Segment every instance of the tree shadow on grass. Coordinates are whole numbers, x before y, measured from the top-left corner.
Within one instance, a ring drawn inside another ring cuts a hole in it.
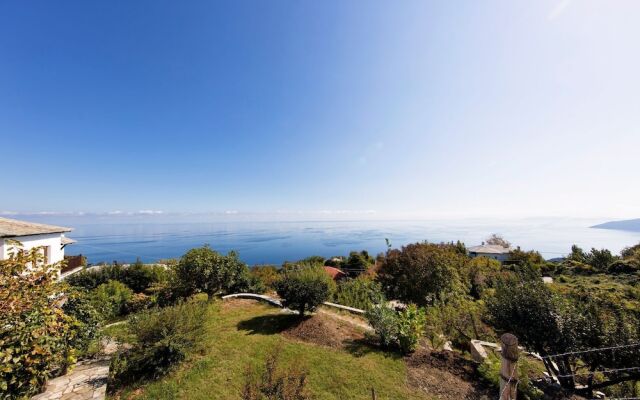
[[[276,315],[270,315],[258,316],[247,320],[241,321],[236,325],[239,330],[247,331],[251,334],[271,335],[283,332],[285,330],[296,326],[303,321],[298,315],[292,314],[280,314]]]
[[[385,358],[400,359],[404,357],[397,352],[390,349],[385,349],[377,345],[372,343],[370,338],[362,338],[364,339],[348,340],[344,342],[344,347],[347,352],[356,357],[362,357],[368,354],[382,354]]]

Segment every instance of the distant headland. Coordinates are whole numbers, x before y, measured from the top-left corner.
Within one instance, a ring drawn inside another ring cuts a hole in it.
[[[636,219],[622,220],[615,221],[611,221],[596,225],[595,225],[590,228],[605,229],[620,230],[636,232],[640,232],[640,218]]]

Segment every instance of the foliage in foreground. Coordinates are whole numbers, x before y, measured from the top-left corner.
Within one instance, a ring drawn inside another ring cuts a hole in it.
[[[0,329],[0,359],[2,363],[0,370],[0,398],[6,399],[25,397],[37,393],[49,377],[58,372],[64,372],[68,366],[74,362],[79,349],[85,348],[92,335],[83,331],[93,312],[83,300],[77,300],[76,306],[70,306],[68,315],[60,306],[62,301],[61,294],[65,292],[66,286],[56,281],[60,265],[45,265],[39,247],[26,251],[16,244],[10,251],[8,259],[0,261],[0,314],[2,318]],[[80,319],[85,313],[88,317],[84,321]]]
[[[276,282],[276,291],[283,301],[284,306],[298,311],[301,317],[307,312],[311,312],[315,310],[317,306],[321,304],[328,299],[334,288],[335,284],[321,266],[310,266],[301,268],[291,268],[283,273],[282,278]]]
[[[165,374],[177,363],[183,360],[188,353],[197,349],[202,339],[204,323],[207,315],[206,302],[194,299],[176,305],[160,309],[148,310],[132,316],[129,321],[129,332],[135,339],[132,348],[118,354],[113,358],[110,369],[109,388],[112,391],[123,385],[145,378],[156,378]]]
[[[374,329],[380,340],[380,343],[385,347],[397,348],[403,353],[410,353],[416,350],[419,339],[423,336],[425,328],[426,318],[424,310],[411,303],[405,310],[398,312],[389,308],[384,305],[378,305],[371,308],[367,311],[366,316],[370,324]]]
[[[276,347],[267,357],[265,364],[265,368],[261,375],[257,378],[255,372],[248,368],[246,375],[247,379],[244,386],[242,396],[242,400],[308,400],[312,399],[306,387],[308,373],[305,369],[297,368],[291,368],[283,371],[279,366],[281,347]]]
[[[514,333],[523,345],[543,355],[557,354],[586,349],[599,348],[636,343],[640,340],[640,320],[638,315],[625,311],[618,304],[594,297],[591,293],[574,293],[561,296],[554,292],[537,278],[516,277],[508,277],[499,283],[495,296],[488,301],[488,309],[492,322],[497,329]],[[574,357],[569,355],[554,358],[555,364],[548,359],[543,360],[549,373],[559,377],[561,385],[567,390],[590,395],[592,391],[625,381],[640,379],[640,374],[636,371],[623,371],[617,374],[598,373],[598,371],[628,367],[635,364],[640,355],[640,350],[637,346],[611,351],[582,353]],[[578,371],[583,379],[575,380],[572,375]],[[577,384],[584,384],[586,388],[576,389]]]

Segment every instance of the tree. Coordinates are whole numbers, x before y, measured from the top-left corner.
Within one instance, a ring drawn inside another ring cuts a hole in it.
[[[444,301],[464,294],[467,290],[467,284],[461,275],[468,258],[458,252],[455,245],[447,244],[417,243],[405,246],[400,249],[389,250],[381,265],[376,279],[380,282],[388,297],[422,305],[430,305],[438,301]]]
[[[321,304],[328,299],[335,284],[322,267],[316,267],[298,268],[293,268],[283,272],[283,276],[275,285],[277,293],[282,299],[284,306],[298,311],[300,316],[303,317],[305,312],[310,312],[315,310],[317,306]]]
[[[203,292],[211,296],[221,293],[227,293],[245,290],[249,283],[249,271],[247,265],[240,261],[236,253],[232,251],[223,256],[206,245],[202,247],[192,249],[182,256],[175,268],[175,282],[184,297],[195,293]]]
[[[367,271],[374,263],[374,259],[370,256],[366,250],[362,250],[361,252],[351,251],[346,261],[342,267],[343,271],[348,275],[352,277],[356,277],[362,273]]]
[[[493,233],[485,240],[486,244],[491,245],[496,245],[501,246],[505,248],[509,248],[511,245],[511,243],[505,239],[500,235]]]

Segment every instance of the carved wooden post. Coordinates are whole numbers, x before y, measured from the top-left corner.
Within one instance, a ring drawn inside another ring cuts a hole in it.
[[[519,356],[518,341],[517,337],[508,333],[506,333],[501,336],[501,358],[500,381],[500,400],[516,400],[518,377],[517,364]]]

